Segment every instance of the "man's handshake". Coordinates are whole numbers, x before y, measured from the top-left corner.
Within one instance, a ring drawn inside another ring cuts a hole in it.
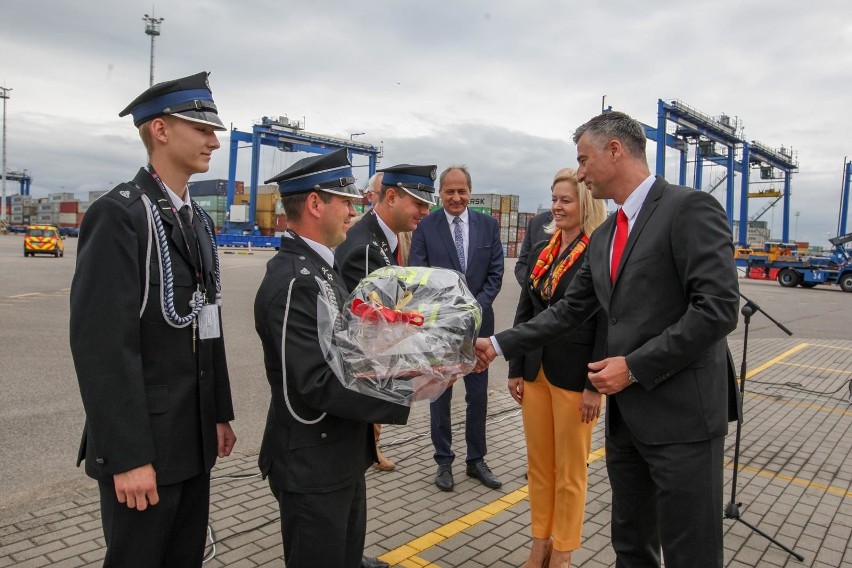
[[[479,373],[485,370],[496,357],[497,353],[492,344],[490,338],[480,338],[475,341],[477,362],[473,372]]]

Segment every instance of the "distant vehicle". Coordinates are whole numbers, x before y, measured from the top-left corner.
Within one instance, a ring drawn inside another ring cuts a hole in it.
[[[59,235],[67,237],[79,237],[79,227],[59,227]]]
[[[52,225],[31,225],[26,227],[26,231],[24,239],[24,256],[34,256],[37,254],[49,254],[55,257],[60,257],[64,256],[64,245],[63,238],[56,227]]]

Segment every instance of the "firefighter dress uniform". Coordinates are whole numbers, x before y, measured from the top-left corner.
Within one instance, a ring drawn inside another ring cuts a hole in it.
[[[185,221],[180,217],[152,166],[140,169],[133,181],[120,184],[91,204],[81,225],[76,268],[71,288],[70,333],[71,348],[86,416],[77,465],[85,459],[85,472],[100,483],[102,517],[107,545],[106,566],[200,566],[203,557],[209,499],[210,473],[217,456],[217,424],[233,420],[233,408],[221,327],[218,321],[220,296],[219,269],[213,221],[196,203]],[[214,106],[204,72],[194,76],[155,85],[134,101],[121,115],[132,112],[137,125],[163,113],[166,105],[181,112],[180,118],[224,129]],[[141,512],[117,502],[112,476],[152,463],[161,502]],[[218,333],[202,332],[198,318],[210,318]]]
[[[280,505],[285,561],[288,568],[320,566],[354,568],[361,564],[366,528],[366,499],[364,473],[375,458],[371,421],[405,424],[409,408],[347,390],[326,360],[318,335],[318,302],[339,307],[348,295],[344,283],[333,267],[333,254],[327,246],[303,238],[291,230],[282,236],[279,252],[269,262],[255,301],[255,328],[262,342],[267,377],[272,395],[258,465]],[[278,182],[282,197],[319,190],[336,195],[359,197],[344,149],[330,154],[305,158],[265,183]]]

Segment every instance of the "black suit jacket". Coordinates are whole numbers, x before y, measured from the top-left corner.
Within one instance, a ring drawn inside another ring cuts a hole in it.
[[[343,280],[324,260],[299,237],[291,238],[284,236],[281,240],[280,250],[269,262],[254,304],[255,328],[262,342],[267,378],[271,388],[271,400],[259,458],[259,466],[264,476],[273,475],[282,490],[293,492],[322,492],[333,491],[354,483],[376,459],[372,422],[403,424],[407,421],[409,408],[346,389],[326,361],[320,345],[317,327],[318,301],[322,294],[341,307],[347,295]]]
[[[587,377],[589,362],[603,358],[606,324],[602,312],[598,311],[596,315],[567,334],[554,339],[542,346],[509,360],[509,377],[522,377],[528,381],[535,381],[540,369],[544,370],[545,375],[551,384],[560,388],[580,392],[586,388],[596,390]],[[524,280],[513,325],[528,321],[562,298],[566,289],[584,262],[587,252],[585,250],[560,279],[549,302],[545,302],[538,293],[531,288],[529,274]],[[533,266],[548,241],[541,241],[531,250],[529,255]]]
[[[537,347],[553,336],[566,333],[583,323],[599,305],[607,316],[607,356],[625,355],[628,366],[639,381],[614,396],[624,422],[641,442],[651,444],[693,442],[725,435],[728,420],[736,417],[739,406],[734,371],[724,337],[737,326],[738,286],[731,234],[724,211],[713,197],[703,192],[673,185],[658,177],[648,194],[628,238],[614,285],[610,281],[609,258],[616,216],[610,216],[592,235],[586,261],[558,303],[527,323],[496,335],[505,356],[512,358]]]
[[[376,269],[398,264],[396,258],[388,243],[385,235],[380,226],[375,213],[371,211],[367,213],[346,232],[346,240],[335,249],[335,264],[346,285],[346,289],[351,293],[363,278]]]
[[[468,287],[482,308],[483,316],[479,337],[490,336],[494,329],[494,317],[492,305],[501,288],[504,269],[504,256],[497,221],[493,217],[468,209],[469,229],[469,245],[466,269],[463,273]],[[425,217],[413,233],[410,254],[410,265],[451,269],[461,272],[461,267],[444,209],[438,209]]]
[[[85,459],[86,474],[105,481],[114,475],[153,462],[159,484],[173,484],[213,468],[217,454],[216,423],[233,420],[233,409],[223,339],[196,340],[194,353],[192,325],[179,329],[166,324],[160,303],[160,272],[156,242],[152,240],[150,264],[146,265],[149,236],[147,212],[141,195],[146,194],[159,208],[168,243],[174,279],[175,308],[180,316],[190,312],[188,303],[196,287],[192,259],[166,199],[148,171],[142,168],[132,182],[121,184],[91,204],[81,226],[76,267],[71,290],[70,330],[71,348],[87,419],[77,463]],[[215,303],[213,248],[199,218],[194,223],[202,258],[202,276],[208,303]],[[211,229],[214,222],[205,214]]]

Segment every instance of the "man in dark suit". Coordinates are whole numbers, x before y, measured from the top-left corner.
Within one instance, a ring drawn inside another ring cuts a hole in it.
[[[130,182],[120,184],[90,206],[81,226],[76,269],[71,288],[70,333],[72,353],[87,419],[77,465],[85,458],[86,474],[98,480],[106,550],[104,566],[129,567],[202,566],[207,527],[211,469],[217,457],[229,456],[236,439],[229,424],[233,411],[220,317],[220,281],[213,220],[190,199],[186,185],[191,174],[207,172],[211,153],[220,147],[215,132],[225,130],[212,99],[206,72],[152,86],[118,115],[132,114],[148,153],[149,164]]]
[[[472,185],[470,174],[465,166],[452,166],[443,171],[439,179],[439,193],[444,208],[428,215],[413,233],[410,256],[410,265],[446,268],[459,271],[465,276],[468,287],[482,307],[482,324],[479,337],[486,337],[493,333],[494,325],[493,303],[501,288],[504,269],[504,258],[496,219],[468,209]],[[479,479],[485,486],[496,489],[503,485],[491,471],[484,460],[487,451],[486,430],[488,374],[486,370],[464,376],[466,395],[466,427],[465,436],[467,444],[466,475]],[[453,388],[448,388],[431,406],[431,435],[435,451],[434,458],[438,466],[435,483],[441,490],[450,491],[455,486],[451,467],[456,455],[452,449],[452,426],[450,408]]]
[[[545,226],[552,221],[554,215],[549,211],[544,211],[534,216],[527,225],[523,240],[519,251],[514,270],[515,277],[522,289],[526,289],[526,281],[529,275],[530,270],[529,265],[529,255],[532,248],[541,241],[547,240],[550,236],[544,231]]]
[[[387,566],[363,556],[366,522],[366,494],[364,472],[376,459],[371,422],[403,424],[408,420],[409,408],[346,389],[325,356],[318,327],[319,313],[328,306],[335,312],[348,296],[342,277],[333,270],[334,256],[331,249],[343,242],[354,212],[353,200],[359,197],[345,149],[328,154],[303,159],[265,183],[278,182],[289,228],[281,240],[280,250],[270,262],[255,301],[255,327],[263,345],[267,376],[271,389],[271,401],[258,464],[280,506],[285,565],[289,568]]]
[[[608,324],[606,358],[589,364],[589,378],[600,392],[607,394],[606,433],[607,468],[612,489],[612,539],[618,566],[659,566],[661,546],[667,568],[721,567],[723,563],[722,528],[723,448],[727,425],[740,411],[735,375],[725,339],[737,324],[738,287],[731,234],[724,211],[715,199],[706,193],[669,184],[664,179],[650,175],[645,155],[645,134],[640,124],[623,113],[610,112],[595,117],[575,131],[579,164],[578,175],[596,198],[611,198],[621,207],[592,235],[586,261],[559,302],[529,322],[477,343],[481,367],[499,351],[509,358],[536,348],[550,338],[576,328],[599,308],[604,310]]]

